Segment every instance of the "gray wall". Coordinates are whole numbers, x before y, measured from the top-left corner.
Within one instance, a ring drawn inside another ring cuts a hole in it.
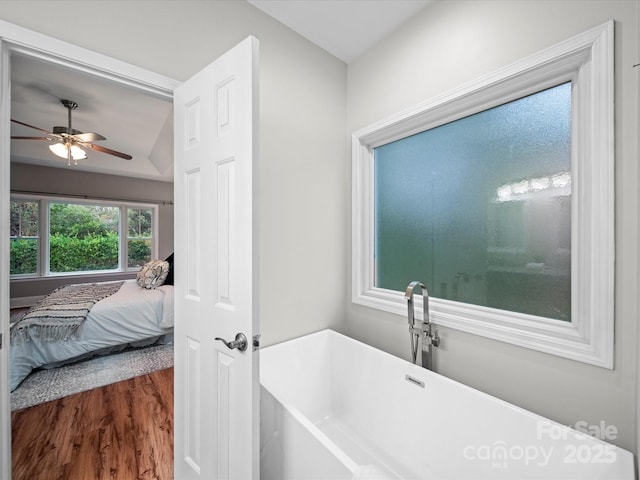
[[[610,371],[442,328],[443,344],[437,355],[438,368],[444,374],[567,424],[582,420],[596,424],[602,420],[617,426],[621,434],[615,443],[636,451],[638,247],[637,78],[631,65],[638,62],[637,1],[437,1],[354,64],[348,67],[243,1],[158,1],[82,2],[83,8],[73,1],[6,1],[1,2],[0,18],[97,51],[183,81],[251,33],[261,41],[261,261],[261,306],[263,339],[266,345],[326,327],[337,328],[397,355],[408,359],[406,324],[403,318],[351,305],[348,300],[350,288],[349,259],[350,176],[348,134],[387,115],[460,85],[612,18],[616,19],[616,151],[616,241],[616,369]],[[74,29],[68,28],[68,12],[73,11]]]
[[[436,355],[437,370],[447,376],[563,423],[575,425],[580,419],[596,425],[603,421],[618,428],[619,434],[614,443],[636,452],[638,298],[638,144],[638,72],[631,67],[640,60],[636,1],[447,1],[434,3],[348,68],[348,131],[355,131],[402,109],[429,99],[609,20],[615,19],[616,131],[616,202],[615,367],[613,371],[591,366],[449,329],[441,328],[442,344]],[[346,329],[349,334],[397,355],[409,359],[406,319],[348,304]]]
[[[173,183],[84,172],[70,168],[53,168],[17,163],[11,163],[11,192],[39,192],[45,194],[57,194],[75,196],[85,196],[89,198],[104,198],[158,203],[162,201],[167,203],[159,204],[158,233],[158,258],[166,258],[173,250]],[[125,274],[110,274],[98,276],[66,277],[55,277],[35,279],[21,279],[12,281],[10,289],[12,299],[45,295],[61,285],[74,281],[100,281],[125,278],[134,278],[135,274],[127,273]]]
[[[260,198],[260,260],[262,341],[266,345],[339,324],[343,319],[345,293],[347,289],[345,268],[348,201],[345,185],[348,166],[346,143],[346,65],[246,2],[209,0],[183,1],[83,1],[81,9],[77,1],[7,1],[0,2],[0,19],[73,43],[179,80],[185,80],[252,33],[260,42],[260,161],[259,182]],[[73,28],[69,28],[69,12],[73,12]]]

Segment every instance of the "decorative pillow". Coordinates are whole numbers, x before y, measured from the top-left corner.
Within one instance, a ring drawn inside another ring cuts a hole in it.
[[[174,256],[173,252],[170,256],[165,259],[165,261],[169,263],[169,272],[164,282],[165,285],[173,285],[174,283],[174,275],[173,271],[174,261]]]
[[[137,274],[137,284],[141,287],[148,289],[153,289],[163,284],[169,272],[169,263],[162,260],[152,260],[144,265]]]

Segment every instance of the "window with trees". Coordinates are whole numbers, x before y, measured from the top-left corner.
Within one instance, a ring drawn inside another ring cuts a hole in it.
[[[137,270],[155,255],[157,206],[148,205],[69,201],[63,199],[14,197],[11,201],[11,276],[40,276]]]
[[[153,215],[153,210],[148,208],[127,208],[127,223],[128,227],[127,234],[127,264],[128,268],[139,268],[147,262],[151,260],[151,256],[153,241],[152,223]]]
[[[10,215],[11,227],[10,248],[11,252],[10,259],[10,275],[38,275],[38,262],[40,246],[39,229],[39,201],[27,200],[16,200],[11,202]]]

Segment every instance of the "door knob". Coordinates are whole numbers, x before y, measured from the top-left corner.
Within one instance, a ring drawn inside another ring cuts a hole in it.
[[[223,342],[229,349],[237,349],[242,352],[247,349],[248,343],[246,336],[242,333],[238,333],[233,341],[229,342],[220,337],[216,337],[215,340]]]

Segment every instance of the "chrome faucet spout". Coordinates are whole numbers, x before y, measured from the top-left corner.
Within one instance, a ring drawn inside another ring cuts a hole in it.
[[[413,363],[417,364],[417,356],[422,340],[422,366],[428,369],[432,370],[432,347],[438,347],[440,340],[437,329],[433,333],[430,321],[429,308],[429,295],[426,285],[420,281],[413,281],[409,283],[405,292],[405,297],[408,307],[408,319]],[[415,322],[414,293],[418,287],[423,298],[423,320],[417,328]]]
[[[411,281],[408,286],[405,293],[405,298],[408,303],[408,322],[412,328],[415,324],[415,318],[413,297],[416,287],[419,287],[423,297],[423,322],[429,325],[429,310],[428,306],[429,300],[429,294],[426,285],[420,281]]]

